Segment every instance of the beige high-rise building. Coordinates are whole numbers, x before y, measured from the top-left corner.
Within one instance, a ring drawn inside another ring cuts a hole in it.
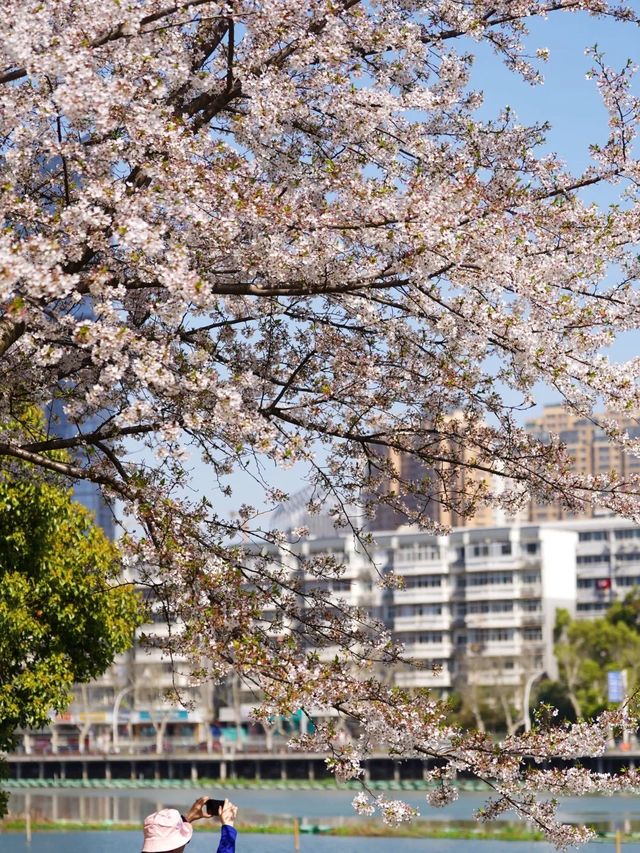
[[[540,416],[527,422],[526,428],[544,441],[550,434],[557,435],[566,446],[568,454],[574,458],[575,472],[594,476],[616,472],[620,481],[632,474],[640,473],[640,459],[624,452],[618,447],[611,444],[601,428],[586,418],[573,414],[560,404],[546,405]],[[571,513],[558,503],[544,504],[532,501],[528,520],[538,522],[586,518],[612,514],[602,507],[585,506],[583,512]],[[634,438],[640,436],[640,415],[636,414],[607,413],[607,418],[614,420]]]
[[[413,523],[417,515],[447,527],[482,527],[503,524],[513,519],[508,518],[503,510],[478,502],[474,515],[465,515],[451,507],[464,503],[485,486],[495,491],[496,483],[486,484],[486,475],[470,467],[464,467],[465,453],[463,449],[460,467],[455,468],[450,464],[442,463],[436,468],[416,457],[404,452],[390,451],[387,457],[398,476],[388,479],[378,493],[383,498],[376,506],[375,514],[371,524],[373,531],[394,530]],[[402,503],[407,509],[406,515],[384,501],[384,495],[403,493]],[[421,485],[421,495],[407,491],[407,484]]]
[[[532,502],[524,518],[509,518],[503,511],[479,502],[475,513],[471,516],[462,514],[449,507],[464,502],[464,497],[474,492],[483,482],[483,473],[464,466],[467,454],[464,446],[458,453],[461,464],[456,470],[446,463],[432,468],[419,459],[406,453],[391,451],[387,457],[398,476],[388,478],[380,490],[382,501],[378,504],[371,527],[375,530],[393,530],[412,522],[417,514],[448,527],[477,527],[492,526],[526,520],[535,523],[591,518],[612,515],[606,508],[588,505],[580,512],[570,512],[558,502],[548,503]],[[545,442],[551,434],[559,436],[573,460],[576,473],[594,476],[615,472],[620,481],[640,472],[640,459],[611,444],[601,428],[590,420],[572,413],[559,403],[545,406],[541,415],[527,422],[526,429]],[[626,414],[606,413],[607,418],[615,421],[633,438],[640,438],[640,412]],[[384,502],[384,494],[404,493],[403,503],[407,510],[406,514],[399,512]],[[406,484],[414,484],[420,488],[421,495],[412,494]],[[494,492],[499,484],[496,478],[486,485]]]

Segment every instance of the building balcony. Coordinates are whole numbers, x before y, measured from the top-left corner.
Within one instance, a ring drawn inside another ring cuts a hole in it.
[[[464,625],[468,628],[479,628],[483,627],[492,628],[519,628],[522,624],[522,614],[516,612],[506,613],[468,613],[464,618]]]
[[[518,570],[531,567],[531,563],[527,561],[520,555],[506,555],[496,554],[494,555],[471,557],[467,557],[464,562],[464,567],[467,572],[499,570]]]
[[[601,560],[597,560],[587,563],[578,562],[576,568],[577,573],[579,577],[589,577],[606,575],[610,574],[612,563],[610,560],[604,558]]]
[[[619,567],[612,568],[609,563],[601,563],[599,564],[577,565],[577,576],[582,579],[592,579],[608,577],[612,574],[617,575],[624,575],[624,571]],[[628,567],[632,569],[629,574],[637,574],[637,568],[630,566]],[[625,570],[629,564],[625,564]]]
[[[418,587],[409,589],[396,589],[394,592],[394,604],[415,604],[424,603],[429,604],[434,603],[436,604],[448,602],[451,597],[451,591],[449,587]]]
[[[491,687],[502,686],[516,687],[522,684],[523,673],[520,667],[510,669],[478,669],[470,671],[466,678],[468,684]]]
[[[428,615],[400,616],[395,618],[394,623],[394,632],[429,630],[449,630],[452,621],[451,615],[447,613],[448,614]]]
[[[611,588],[600,590],[594,587],[590,588],[579,588],[577,591],[577,603],[606,603],[612,601],[616,598],[615,589]],[[627,588],[624,588],[623,592],[627,592]]]
[[[542,583],[540,582],[530,584],[520,584],[517,588],[517,597],[522,598],[542,598]]]
[[[451,657],[453,649],[451,642],[447,640],[440,643],[427,643],[407,642],[405,645],[405,655],[416,660],[436,660]],[[403,642],[402,635],[397,636],[398,642]]]
[[[498,600],[514,601],[512,600],[522,597],[521,587],[514,584],[496,584],[492,585],[473,586],[469,585],[458,591],[457,599],[467,600],[465,601]]]
[[[443,668],[438,674],[429,669],[420,670],[416,669],[408,671],[399,672],[394,675],[394,682],[396,686],[407,688],[423,688],[446,689],[450,688],[452,683],[451,674],[448,669]]]
[[[440,558],[436,560],[414,560],[405,562],[395,560],[392,564],[392,568],[395,573],[399,575],[433,574],[438,575],[444,574],[448,575],[450,573],[449,564],[446,560]]]
[[[471,648],[477,647],[481,650],[468,658],[468,662],[478,661],[479,668],[483,668],[486,663],[488,669],[491,663],[486,659],[491,658],[497,659],[521,655],[526,650],[522,640],[517,637],[512,640],[506,641],[487,641],[480,643],[468,643]]]
[[[540,611],[533,611],[527,612],[525,611],[520,614],[520,624],[524,627],[531,627],[543,625],[545,620],[544,614]]]

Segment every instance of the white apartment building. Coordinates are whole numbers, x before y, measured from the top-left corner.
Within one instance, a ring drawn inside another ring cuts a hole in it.
[[[557,529],[568,529],[576,531],[578,537],[576,557],[577,571],[577,600],[576,613],[579,618],[596,618],[603,615],[613,601],[622,599],[635,586],[640,587],[640,527],[627,519],[612,517],[602,517],[583,520],[576,520],[554,525]]]
[[[363,607],[383,621],[418,666],[401,666],[387,676],[399,686],[430,688],[442,694],[471,685],[508,690],[521,696],[523,685],[545,673],[553,679],[557,672],[552,648],[556,608],[562,607],[582,618],[595,618],[640,582],[640,527],[626,520],[607,517],[540,524],[525,523],[483,528],[457,528],[447,535],[436,535],[407,528],[376,533],[373,549],[367,552],[350,536],[327,532],[327,526],[314,529],[308,539],[288,547],[280,556],[298,576],[353,605]],[[79,690],[72,708],[53,723],[50,735],[58,743],[82,749],[111,751],[115,740],[122,752],[141,749],[161,752],[199,743],[201,749],[211,749],[211,722],[215,720],[223,727],[246,727],[249,707],[256,702],[238,683],[212,688],[191,686],[185,671],[178,681],[195,705],[190,711],[172,707],[164,700],[164,689],[172,686],[171,664],[159,654],[136,647],[99,680]],[[327,581],[304,576],[304,557],[329,553],[345,566],[343,575]],[[379,587],[380,576],[392,571],[404,579],[401,589]],[[157,623],[142,630],[163,630],[159,614]]]
[[[405,579],[405,588],[395,592],[393,629],[396,637],[404,643],[410,656],[428,658],[433,648],[433,659],[441,668],[441,675],[409,670],[397,675],[401,685],[450,688],[460,681],[486,685],[518,685],[535,673],[545,672],[552,678],[557,670],[551,647],[556,608],[564,607],[574,612],[576,590],[575,533],[532,526],[511,526],[498,528],[461,529],[437,538],[426,535],[396,534],[392,539],[390,552],[393,569]]]
[[[295,546],[300,555],[330,553],[345,565],[345,573],[337,582],[341,598],[365,608],[383,620],[404,647],[406,655],[420,663],[422,668],[405,667],[393,674],[398,686],[430,687],[446,693],[461,679],[486,684],[518,685],[534,673],[546,672],[552,678],[556,671],[552,638],[556,608],[563,607],[576,612],[576,551],[578,536],[575,531],[535,525],[517,525],[506,527],[457,529],[445,537],[410,530],[376,534],[376,550],[369,556],[348,537],[314,538]],[[380,590],[379,575],[392,571],[403,578],[402,589]]]

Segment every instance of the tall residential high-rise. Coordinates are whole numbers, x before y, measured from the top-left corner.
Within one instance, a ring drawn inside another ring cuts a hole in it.
[[[387,467],[386,474],[373,496],[374,516],[370,526],[374,531],[393,530],[412,524],[430,521],[445,528],[495,526],[523,520],[520,513],[513,514],[487,501],[489,495],[495,496],[504,486],[502,478],[483,469],[476,461],[482,455],[474,445],[473,430],[468,431],[465,416],[461,411],[448,413],[438,430],[434,430],[430,446],[425,450],[426,459],[408,452],[388,448],[380,454]]]
[[[622,451],[620,447],[611,444],[601,428],[588,419],[570,412],[560,404],[546,405],[541,415],[527,422],[526,427],[532,434],[544,441],[551,435],[559,436],[573,460],[576,473],[594,476],[615,472],[620,481],[632,474],[640,474],[640,459]],[[529,521],[541,522],[595,517],[612,514],[603,507],[586,506],[582,512],[570,512],[558,502],[545,504],[534,501],[530,504]],[[633,438],[640,437],[640,428],[638,414],[605,413],[608,419],[613,420]]]
[[[483,475],[464,465],[468,454],[466,448],[457,446],[457,454],[462,465],[455,467],[450,463],[440,463],[438,467],[431,467],[425,462],[407,453],[389,450],[384,458],[396,474],[386,477],[376,495],[379,499],[371,526],[372,530],[393,530],[410,523],[419,512],[423,518],[448,527],[475,527],[493,526],[527,519],[534,523],[591,518],[611,515],[610,511],[603,507],[587,506],[580,512],[566,510],[559,501],[548,503],[532,501],[527,512],[515,518],[508,518],[505,512],[480,502],[473,515],[463,515],[450,506],[465,502],[465,497],[483,484]],[[572,413],[559,403],[545,406],[541,415],[528,421],[524,427],[544,443],[552,435],[557,436],[566,447],[576,473],[591,476],[615,473],[620,481],[640,472],[640,459],[612,444],[600,426],[589,419]],[[632,438],[640,438],[640,414],[636,412],[626,414],[606,412],[607,419],[615,421]],[[402,514],[384,499],[399,492],[404,494],[402,502],[408,513]],[[494,477],[486,486],[495,492],[500,485]],[[407,484],[420,485],[420,496],[407,489]]]
[[[507,520],[496,508],[480,503],[473,515],[464,515],[452,508],[451,504],[462,503],[480,487],[483,481],[476,471],[462,465],[456,469],[441,464],[438,468],[432,467],[418,457],[403,452],[391,451],[387,453],[387,460],[398,476],[386,479],[377,496],[382,499],[376,504],[371,529],[377,531],[394,530],[412,522],[416,515],[447,527],[481,527],[503,523]],[[402,504],[408,509],[406,515],[384,500],[385,494],[403,492]],[[407,484],[421,485],[421,494],[406,490]]]

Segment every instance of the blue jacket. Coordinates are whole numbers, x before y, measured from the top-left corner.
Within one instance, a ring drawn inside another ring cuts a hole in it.
[[[237,830],[233,827],[229,825],[223,825],[221,828],[221,836],[219,845],[217,849],[217,853],[235,853],[235,842],[237,834]]]

